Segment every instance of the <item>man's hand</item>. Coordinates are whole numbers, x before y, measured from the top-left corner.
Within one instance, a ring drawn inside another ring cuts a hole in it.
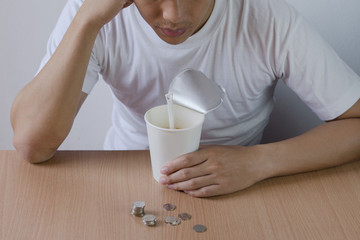
[[[162,168],[161,173],[167,176],[160,177],[160,182],[165,185],[167,184],[169,188],[176,190],[180,190],[192,196],[199,197],[206,197],[231,193],[246,188],[265,178],[259,166],[263,166],[258,162],[262,160],[257,152],[256,147],[228,146],[203,146],[199,151],[181,156],[167,164]]]
[[[182,190],[192,196],[199,197],[205,197],[219,195],[234,192],[248,187],[259,181],[270,177],[281,176],[322,169],[335,166],[360,159],[360,99],[352,107],[343,114],[334,120],[319,126],[303,134],[296,137],[273,143],[253,146],[249,147],[233,146],[219,147],[221,146],[202,147],[199,151],[181,156],[165,165],[162,170],[162,174],[166,175],[161,178],[160,182],[164,184],[168,184],[169,189]]]
[[[85,11],[90,20],[92,18],[92,22],[97,24],[100,28],[101,27],[113,19],[122,9],[127,7],[131,5],[133,2],[133,0],[86,0],[83,5],[81,9],[81,10]]]

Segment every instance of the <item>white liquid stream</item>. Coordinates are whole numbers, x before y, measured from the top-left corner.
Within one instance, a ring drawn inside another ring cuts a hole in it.
[[[175,128],[174,125],[173,107],[173,93],[169,93],[165,95],[167,103],[168,114],[169,122],[169,129],[173,129]]]

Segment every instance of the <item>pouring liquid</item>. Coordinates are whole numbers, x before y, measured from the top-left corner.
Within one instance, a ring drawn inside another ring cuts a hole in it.
[[[173,129],[175,128],[174,125],[173,107],[173,93],[169,92],[171,93],[169,93],[165,95],[167,103],[168,114],[169,122],[169,129]]]

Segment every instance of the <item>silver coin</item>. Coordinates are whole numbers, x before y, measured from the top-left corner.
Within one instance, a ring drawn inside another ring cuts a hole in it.
[[[201,233],[205,232],[207,229],[204,225],[197,224],[199,225],[194,225],[193,228],[194,231]]]
[[[166,222],[164,223],[170,224],[172,226],[176,226],[180,224],[181,223],[181,219],[175,216],[167,216],[164,221]]]
[[[144,211],[135,212],[137,211],[131,211],[131,214],[134,216],[138,217],[142,217],[146,214],[145,213]]]
[[[178,216],[180,219],[186,221],[186,220],[190,220],[191,219],[191,215],[187,213],[179,213]]]
[[[176,208],[176,206],[170,203],[167,203],[163,205],[163,208],[167,211],[174,211]]]
[[[133,201],[132,207],[135,208],[144,208],[145,206],[145,202],[143,201],[135,201],[134,203]]]
[[[169,224],[176,221],[177,219],[177,217],[175,216],[167,216],[166,218],[165,216],[165,221],[164,219],[165,223]]]
[[[153,226],[156,225],[156,217],[154,215],[148,214],[150,215],[145,215],[142,219],[142,220],[144,224],[145,225],[149,226]]]
[[[153,215],[149,214],[147,215],[146,215],[141,219],[144,221],[149,222],[157,220],[155,219],[157,218]]]
[[[145,206],[145,202],[143,201],[135,201],[132,205],[131,214],[138,217],[143,217],[145,214],[144,208]]]
[[[170,222],[171,227],[172,226],[176,226],[180,224],[181,223],[181,219],[180,218],[176,218],[176,220],[172,222]]]

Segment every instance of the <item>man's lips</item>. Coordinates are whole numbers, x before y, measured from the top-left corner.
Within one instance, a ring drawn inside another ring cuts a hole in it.
[[[168,37],[178,37],[185,33],[186,32],[186,28],[175,29],[161,28],[160,27],[161,32]]]

